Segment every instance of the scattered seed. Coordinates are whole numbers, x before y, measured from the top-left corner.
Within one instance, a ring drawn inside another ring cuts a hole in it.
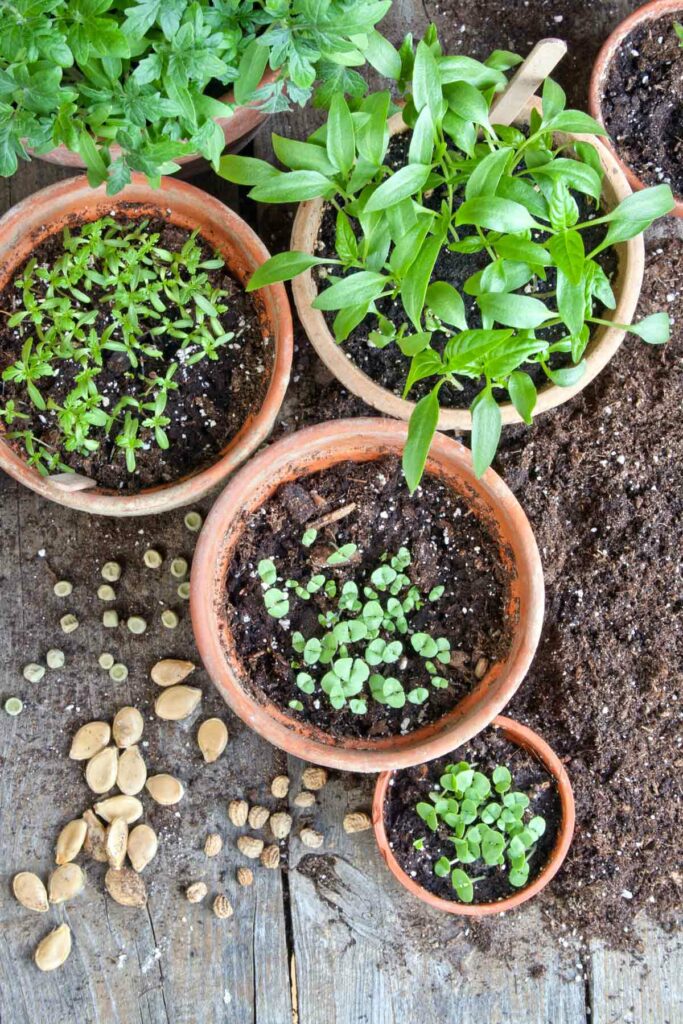
[[[21,905],[30,910],[41,913],[46,912],[49,908],[48,895],[44,884],[38,876],[31,872],[20,872],[13,878],[13,891],[16,899]]]
[[[69,596],[73,592],[73,587],[72,583],[66,580],[60,580],[55,583],[53,589],[54,594],[58,597],[61,598]]]
[[[114,818],[106,832],[105,847],[110,868],[121,869],[125,861],[129,834],[128,825],[124,818]]]
[[[105,844],[106,840],[106,831],[102,823],[92,810],[88,809],[83,814],[83,820],[85,821],[87,829],[84,844],[84,851],[97,862],[107,862],[107,856]]]
[[[204,882],[195,882],[186,889],[186,897],[189,902],[194,903],[200,902],[207,896],[208,888]]]
[[[204,852],[206,856],[211,858],[217,856],[221,851],[223,844],[221,836],[217,833],[211,833],[207,835],[204,846]]]
[[[88,760],[105,748],[111,739],[111,729],[108,722],[100,721],[92,721],[80,727],[73,738],[69,754],[70,758],[76,760]]]
[[[98,598],[103,601],[108,602],[114,601],[116,598],[116,593],[113,587],[108,584],[103,584],[98,587],[97,594]]]
[[[56,868],[51,874],[48,881],[48,894],[50,903],[59,904],[73,898],[81,892],[85,883],[85,876],[79,865],[74,863],[66,863]]]
[[[80,852],[85,840],[87,832],[87,823],[82,817],[69,822],[62,829],[57,839],[55,857],[55,861],[58,866],[65,864],[74,860]]]
[[[249,806],[246,800],[238,799],[231,801],[228,806],[228,816],[233,825],[240,827],[244,826],[247,822],[249,810]]]
[[[238,884],[244,887],[252,885],[254,878],[253,873],[249,867],[238,867],[236,874]]]
[[[5,702],[4,709],[7,714],[11,716],[18,716],[23,710],[23,702],[18,698],[13,696],[8,698]]]
[[[187,529],[192,532],[198,532],[202,525],[202,517],[197,511],[189,511],[184,518],[184,523]]]
[[[314,805],[316,801],[315,795],[311,792],[303,791],[294,798],[293,802],[296,807],[302,807],[306,808]]]
[[[302,829],[299,835],[302,843],[309,848],[319,848],[322,844],[324,840],[323,835],[310,827],[307,827]]]
[[[136,821],[142,816],[143,810],[142,802],[135,796],[117,795],[108,798],[95,804],[94,809],[97,815],[109,824],[117,817],[123,817],[129,825]]]
[[[140,635],[146,632],[147,628],[147,624],[144,618],[140,616],[135,615],[129,617],[127,621],[127,627],[129,631],[135,635]]]
[[[225,749],[228,741],[228,731],[223,721],[217,718],[212,718],[204,721],[200,726],[197,735],[197,742],[206,763],[212,763],[216,761]]]
[[[368,830],[372,827],[372,819],[368,813],[360,811],[346,813],[343,822],[344,831],[348,834],[356,833]]]
[[[489,663],[487,659],[481,656],[476,663],[474,670],[475,677],[478,679],[482,679],[486,674],[488,667]]]
[[[111,669],[115,663],[114,657],[111,653],[103,652],[99,657],[98,662],[101,668],[107,671]]]
[[[226,919],[232,916],[234,911],[230,902],[226,896],[220,893],[215,899],[213,903],[213,911],[216,917],[220,919]]]
[[[155,711],[158,717],[170,721],[180,721],[190,716],[198,706],[202,698],[202,690],[184,685],[176,685],[163,691],[155,702]]]
[[[179,623],[179,617],[176,612],[171,609],[164,609],[161,615],[162,624],[169,629],[176,629]]]
[[[127,706],[122,708],[116,713],[112,725],[112,732],[114,741],[119,748],[127,748],[139,742],[142,736],[144,727],[144,721],[140,712],[134,707]]]
[[[261,829],[267,822],[270,816],[269,810],[265,807],[259,805],[255,805],[249,810],[248,817],[249,826],[255,829]]]
[[[119,624],[119,617],[118,612],[114,609],[107,609],[102,616],[102,623],[105,628],[116,628]]]
[[[302,783],[305,789],[312,791],[316,791],[322,789],[326,784],[328,780],[328,774],[325,768],[313,766],[309,766],[303,771],[302,778]]]
[[[91,758],[87,764],[85,774],[86,783],[93,792],[99,795],[106,793],[115,785],[117,777],[118,753],[115,747],[106,747]]]
[[[290,834],[292,823],[292,818],[287,812],[276,812],[270,818],[269,824],[274,837],[279,840],[286,838]]]
[[[262,850],[260,857],[260,862],[263,867],[270,869],[278,869],[280,862],[280,848],[276,845],[269,845]]]
[[[45,667],[36,663],[28,663],[23,669],[23,675],[26,680],[32,683],[38,683],[44,676],[46,671]]]
[[[127,666],[122,663],[114,663],[109,670],[109,677],[115,682],[123,682],[128,678],[129,672]]]
[[[46,660],[47,666],[51,669],[58,669],[64,667],[65,663],[65,655],[60,649],[49,649],[46,655]]]
[[[276,798],[281,799],[287,796],[290,784],[290,780],[288,776],[284,775],[278,775],[273,780],[271,784],[271,792]]]
[[[158,569],[162,564],[163,558],[159,551],[154,549],[147,549],[143,555],[143,559],[145,566],[151,569]]]
[[[238,837],[236,845],[240,852],[247,857],[251,859],[257,859],[260,855],[264,847],[264,841],[253,836],[243,835]]]
[[[141,873],[156,855],[158,848],[158,839],[153,829],[145,824],[139,824],[129,834],[127,849],[128,856],[135,871]]]
[[[186,576],[188,569],[188,564],[187,560],[181,557],[177,557],[172,560],[170,568],[171,575],[175,578],[180,579]]]
[[[118,763],[116,784],[123,795],[135,796],[143,790],[147,777],[146,765],[137,745],[129,745],[120,756]]]
[[[108,561],[102,567],[101,574],[104,579],[109,582],[115,582],[120,579],[122,570],[120,564],[114,561]]]
[[[157,803],[164,806],[170,806],[176,804],[183,798],[185,790],[183,784],[177,779],[169,774],[164,773],[149,777],[146,783],[146,789]]]
[[[155,664],[152,669],[150,674],[153,681],[158,685],[162,687],[166,687],[175,685],[181,682],[194,671],[195,666],[192,662],[175,659],[163,659]]]
[[[120,905],[137,908],[143,908],[147,902],[147,896],[145,884],[141,877],[131,868],[124,867],[119,869],[109,868],[105,876],[105,886],[111,897]]]
[[[37,967],[42,971],[46,972],[54,970],[63,965],[68,958],[72,949],[71,931],[68,925],[62,924],[42,939],[35,950],[34,959]]]
[[[79,626],[79,622],[75,615],[68,613],[60,618],[60,625],[62,630],[66,635],[76,630]]]
[[[177,589],[177,593],[179,597],[183,600],[189,600],[190,596],[190,583],[186,581],[180,584]]]

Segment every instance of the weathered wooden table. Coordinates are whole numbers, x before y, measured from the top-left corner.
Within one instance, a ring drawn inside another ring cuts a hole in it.
[[[465,921],[443,919],[406,895],[383,867],[369,832],[347,837],[340,824],[346,810],[369,807],[372,779],[336,776],[323,791],[312,819],[326,837],[321,851],[309,852],[293,837],[284,871],[257,870],[252,888],[238,890],[234,873],[239,860],[225,808],[232,797],[265,798],[271,778],[281,770],[293,776],[292,795],[302,766],[264,743],[228,713],[203,672],[195,673],[204,689],[203,714],[222,714],[232,733],[227,753],[215,765],[203,766],[194,739],[196,727],[159,722],[150,710],[155,690],[147,672],[160,655],[196,658],[186,606],[179,629],[172,635],[158,623],[161,604],[178,605],[169,572],[144,569],[140,556],[149,545],[169,554],[191,555],[194,538],[184,527],[182,511],[161,518],[120,521],[98,520],[49,504],[4,476],[0,480],[0,699],[17,692],[26,702],[21,717],[0,716],[0,922],[0,1021],[4,1024],[219,1024],[405,1024],[681,1024],[682,942],[642,919],[635,924],[644,947],[637,955],[614,952],[560,928],[541,906],[529,906],[484,935]],[[160,855],[146,873],[151,891],[147,912],[121,908],[103,894],[102,865],[89,864],[86,890],[78,899],[41,916],[26,911],[11,898],[11,877],[21,869],[48,875],[58,829],[91,803],[80,766],[66,758],[75,727],[92,718],[111,718],[117,707],[131,703],[146,714],[145,756],[156,771],[169,770],[184,779],[188,793],[180,808],[156,808],[147,816],[161,837]],[[496,25],[497,45],[523,52],[542,35],[561,34],[576,44],[574,60],[562,74],[575,102],[584,96],[588,62],[609,26],[635,3],[510,2],[511,25]],[[393,39],[433,18],[453,35],[463,24],[464,48],[476,52],[478,32],[488,21],[487,3],[444,2],[435,4],[397,1],[388,28]],[[101,563],[114,557],[125,565],[117,606],[125,613],[141,611],[153,624],[143,639],[122,632],[113,640],[101,626],[96,591]],[[36,942],[62,919],[72,926],[75,947],[67,964],[56,974],[39,974],[31,958]],[[0,187],[2,210],[65,174],[36,161]],[[226,922],[215,918],[207,905],[190,905],[183,889],[198,878],[232,898],[236,914]],[[34,685],[23,681],[20,668],[55,645],[66,651],[67,665]],[[127,682],[115,685],[96,663],[102,650],[111,650],[131,669]],[[271,208],[261,229],[267,244],[284,246],[288,221]],[[316,115],[298,112],[276,119],[278,131],[302,136]],[[227,839],[222,855],[211,862],[201,852],[206,833],[214,829]],[[207,172],[196,183],[234,204],[235,192]],[[79,617],[81,628],[66,638],[58,627],[67,604]],[[52,585],[59,577],[73,580],[75,593],[65,603],[53,596]],[[290,429],[301,421],[294,398],[283,409],[280,429]],[[256,152],[268,154],[268,130],[256,140]],[[300,337],[297,366],[310,358]]]

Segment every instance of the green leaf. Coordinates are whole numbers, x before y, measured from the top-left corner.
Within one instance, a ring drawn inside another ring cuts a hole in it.
[[[269,54],[269,47],[259,44],[255,38],[246,48],[238,65],[237,74],[234,84],[234,91],[235,99],[238,104],[243,105],[251,99],[259,84],[267,66]]]
[[[419,112],[428,105],[435,123],[440,118],[443,99],[439,68],[429,46],[422,39],[418,44],[414,63],[412,80],[413,98],[415,109]]]
[[[365,205],[365,212],[382,211],[408,197],[413,195],[423,188],[431,171],[431,166],[415,163],[402,167],[376,188]]]
[[[576,283],[571,281],[562,270],[558,268],[556,294],[559,314],[571,335],[574,336],[580,333],[584,323],[586,312],[586,290],[584,282],[580,280]]]
[[[467,329],[466,313],[464,303],[460,294],[451,284],[441,281],[437,281],[430,284],[427,290],[425,298],[426,304],[441,321],[463,330]]]
[[[465,871],[459,868],[455,868],[451,874],[451,880],[452,886],[460,900],[465,903],[472,903],[474,896],[473,883]]]
[[[290,280],[315,265],[325,264],[327,260],[299,251],[288,251],[272,257],[256,270],[250,279],[246,289],[250,292],[265,286],[282,281]]]
[[[399,53],[390,42],[374,28],[367,36],[367,42],[362,51],[366,59],[383,76],[397,81],[401,75],[401,59]]]
[[[477,297],[478,305],[485,316],[502,325],[524,329],[535,329],[554,315],[541,300],[529,296],[496,292],[483,294]]]
[[[489,110],[487,101],[481,92],[475,87],[467,82],[460,81],[448,86],[448,99],[449,107],[455,111],[458,116],[465,120],[483,126],[487,126],[489,122]]]
[[[599,174],[591,167],[574,160],[563,158],[557,158],[548,163],[533,167],[533,178],[549,178],[553,181],[560,180],[568,187],[590,196],[596,200],[600,199],[602,188],[602,180]]]
[[[472,224],[485,228],[506,233],[514,233],[528,229],[542,227],[534,219],[526,208],[519,203],[496,196],[469,198],[458,208],[455,219],[456,227],[465,224]]]
[[[228,155],[221,158],[218,169],[218,175],[236,184],[248,186],[258,185],[274,177],[278,177],[281,173],[278,169],[265,161],[251,157]]]
[[[328,278],[334,283],[319,294],[312,304],[314,308],[322,310],[331,310],[340,309],[349,304],[358,305],[371,302],[380,296],[389,280],[381,274],[370,271],[361,271],[348,275],[342,279]]]
[[[423,474],[429,450],[438,423],[439,413],[438,388],[434,388],[416,404],[409,421],[408,436],[404,449],[402,462],[404,475],[411,495],[418,486]]]
[[[564,110],[543,124],[548,131],[560,131],[572,133],[603,135],[607,134],[603,126],[590,116],[580,111],[572,110]]]
[[[549,239],[547,245],[556,265],[573,284],[578,284],[582,279],[585,261],[585,252],[583,238],[579,231],[573,230],[564,230]]]
[[[343,210],[339,210],[337,216],[336,223],[335,246],[336,252],[342,262],[348,264],[354,262],[358,256],[358,245],[357,240],[350,222]]]
[[[555,82],[551,79],[547,78],[544,83],[542,94],[542,108],[544,121],[548,121],[563,111],[566,105],[566,96],[562,88]]]
[[[311,170],[316,171],[325,176],[330,177],[335,174],[335,168],[329,160],[324,149],[320,146],[283,137],[273,133],[271,139],[276,157],[286,166],[293,170]],[[242,160],[249,161],[254,158],[242,157],[228,157],[221,160],[221,164],[226,160]],[[242,184],[259,184],[258,180],[238,182]],[[273,174],[265,174],[260,180],[264,180]],[[271,165],[265,165],[272,171]],[[253,161],[258,164],[262,161]]]
[[[355,155],[355,144],[354,127],[349,108],[343,95],[337,93],[333,98],[330,108],[327,124],[327,152],[330,163],[344,175],[348,175],[354,163]]]
[[[639,322],[628,327],[628,331],[637,335],[643,339],[646,343],[654,345],[661,345],[667,343],[670,339],[670,319],[668,314],[664,312],[652,314],[644,318]]]
[[[481,196],[494,195],[507,165],[512,149],[508,147],[504,147],[489,154],[476,164],[466,184],[465,195],[467,200]]]
[[[512,402],[517,412],[527,424],[531,424],[533,411],[537,398],[536,388],[531,378],[526,372],[516,371],[510,374],[508,382],[508,391]]]
[[[583,360],[577,365],[547,371],[549,378],[555,384],[561,387],[571,387],[578,383],[585,371],[587,361]]]
[[[421,330],[421,319],[427,291],[435,263],[441,250],[442,242],[441,236],[432,236],[427,238],[418,255],[407,272],[401,286],[401,298],[406,312],[418,332]]]
[[[429,107],[425,106],[419,115],[413,128],[408,157],[409,163],[427,165],[431,164],[434,148],[434,121]]]
[[[359,155],[373,167],[379,167],[383,160],[388,142],[387,118],[391,99],[389,92],[385,91],[378,93],[374,93],[364,101],[363,110],[370,115],[367,121],[363,126],[356,126],[356,144]]]
[[[300,202],[317,197],[328,196],[334,192],[334,184],[325,176],[315,171],[301,170],[278,174],[265,180],[251,189],[249,196],[256,201],[270,203]]]
[[[502,422],[500,409],[492,394],[491,389],[487,388],[479,394],[472,404],[472,430],[471,441],[474,470],[477,478],[481,477],[493,460],[500,437]]]
[[[101,153],[98,149],[91,135],[84,131],[79,134],[79,152],[86,165],[88,181],[91,187],[95,188],[102,184],[107,178],[108,171],[107,166]]]

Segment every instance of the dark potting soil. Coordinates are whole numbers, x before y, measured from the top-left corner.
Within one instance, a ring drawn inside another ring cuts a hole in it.
[[[608,70],[602,103],[605,125],[621,157],[647,185],[669,182],[675,194],[683,196],[683,49],[673,27],[674,21],[683,22],[683,3],[679,14],[671,13],[661,18],[643,23],[628,35],[616,52]]]
[[[99,486],[127,493],[170,482],[209,465],[263,401],[272,371],[274,342],[267,331],[257,299],[247,294],[226,267],[207,271],[212,286],[226,291],[228,311],[219,318],[225,332],[234,331],[235,338],[220,349],[217,361],[206,358],[192,365],[180,360],[176,339],[157,337],[154,344],[163,351],[163,359],[147,359],[140,355],[140,371],[149,376],[164,372],[173,360],[180,362],[174,379],[180,386],[169,393],[165,414],[171,421],[165,429],[171,445],[164,451],[151,442],[152,432],[142,427],[139,435],[145,444],[136,454],[137,467],[133,475],[127,471],[124,452],[114,444],[115,427],[109,439],[99,432],[94,435],[102,441],[99,449],[87,457],[63,449],[54,411],[41,412],[24,401],[24,387],[9,381],[0,383],[1,401],[13,399],[30,418],[19,422],[18,429],[30,429],[45,445],[60,452],[61,461],[75,471],[96,480]],[[125,353],[104,351],[104,368],[97,378],[97,388],[113,407],[122,395],[141,396],[145,384],[125,377],[131,367]],[[62,360],[58,376],[41,378],[38,385],[45,401],[63,405],[80,369],[77,362]],[[0,320],[0,373],[19,358],[23,340],[3,316]],[[160,233],[159,244],[172,252],[180,251],[191,233],[161,220],[150,220],[149,231]],[[50,237],[31,254],[41,263],[50,266],[63,252],[62,233]],[[0,296],[0,310],[14,312],[22,307],[21,292],[11,283]],[[109,322],[106,301],[94,326],[100,334]],[[205,260],[214,256],[213,249],[198,236]],[[23,458],[26,454],[22,440],[9,441]],[[140,317],[141,333],[155,324]],[[24,263],[12,280],[21,275]]]
[[[404,481],[399,460],[389,457],[365,463],[343,463],[279,488],[257,513],[250,516],[230,567],[226,599],[227,618],[255,695],[271,701],[293,718],[311,723],[334,737],[355,736],[375,738],[414,731],[448,713],[476,684],[475,667],[482,657],[490,664],[507,656],[511,629],[505,611],[510,577],[501,562],[498,546],[488,527],[471,513],[464,498],[430,475],[411,499]],[[432,688],[422,659],[404,642],[405,667],[387,666],[383,674],[398,676],[407,691],[415,686],[428,687],[429,697],[425,704],[391,708],[368,698],[368,713],[358,716],[345,707],[335,712],[320,689],[308,697],[295,684],[297,672],[289,664],[297,656],[291,646],[291,634],[299,629],[307,638],[324,633],[316,614],[337,608],[321,591],[306,602],[291,595],[289,617],[275,621],[264,608],[263,591],[255,568],[262,558],[273,558],[280,578],[307,581],[315,571],[337,581],[338,592],[348,579],[365,585],[384,551],[394,555],[402,545],[409,549],[413,563],[404,571],[425,595],[436,585],[445,585],[445,594],[435,603],[428,602],[408,619],[411,632],[423,631],[449,640],[452,652],[451,665],[438,665],[450,685],[445,689]],[[348,504],[355,506],[350,513],[322,529],[310,549],[301,546],[302,533],[321,517]],[[335,547],[356,543],[360,557],[350,565],[334,568],[323,564]],[[289,709],[290,700],[301,700],[304,711]]]
[[[341,346],[347,357],[377,383],[397,395],[402,395],[411,360],[393,343],[380,350],[368,341],[370,333],[377,328],[377,316],[371,315],[353,330]],[[463,285],[471,275],[484,269],[491,260],[485,251],[472,254],[453,252],[444,247],[437,259],[431,279],[447,281],[457,289],[463,298],[468,326],[473,329],[481,328],[481,318],[475,297],[464,293]],[[439,397],[441,406],[452,408],[467,408],[481,389],[482,381],[458,377],[462,390],[448,383],[442,386]],[[316,249],[318,255],[335,258],[334,242],[335,236],[336,210],[329,203],[323,211]],[[411,132],[405,132],[391,138],[386,163],[396,169],[406,164]],[[398,328],[405,324],[413,330],[400,299],[386,299],[376,302],[377,310]],[[529,294],[554,290],[556,283],[556,272],[550,267],[545,280],[533,278],[520,293]],[[430,391],[438,378],[431,376],[415,383],[407,397],[416,402]],[[581,222],[596,215],[595,207],[587,196],[574,192]],[[611,280],[617,271],[617,257],[612,249],[598,255],[597,259]],[[601,225],[583,231],[587,253],[604,238],[606,228]],[[547,375],[538,363],[527,363],[524,368],[539,389],[548,383]],[[537,331],[538,337],[551,342],[558,340],[567,333],[561,324],[544,331]],[[557,368],[573,365],[569,354],[556,353],[550,359],[550,367]],[[436,191],[424,201],[428,207],[439,210],[443,197],[441,189]],[[436,331],[432,338],[432,347],[442,354],[448,338]],[[328,268],[316,268],[314,273],[320,291],[325,287]],[[336,311],[323,313],[332,334]],[[534,232],[533,241],[543,242],[546,236],[543,232]],[[600,316],[604,308],[596,303],[595,314]],[[499,397],[507,398],[502,390]],[[455,208],[459,205],[456,197]]]
[[[532,883],[545,865],[554,846],[561,821],[561,804],[555,781],[538,760],[522,748],[504,738],[497,729],[488,729],[452,755],[408,769],[395,772],[390,783],[385,808],[385,826],[389,844],[400,866],[416,883],[439,897],[459,902],[449,876],[441,878],[434,873],[434,865],[440,857],[454,858],[454,847],[449,838],[454,831],[442,822],[435,832],[427,827],[414,809],[419,801],[430,803],[429,793],[438,787],[439,780],[447,765],[456,761],[467,761],[489,777],[498,764],[507,767],[512,775],[512,790],[526,794],[531,800],[524,817],[525,822],[538,815],[545,819],[546,828],[529,860],[530,871],[527,885]],[[508,882],[509,866],[487,866],[482,860],[468,865],[460,865],[471,878],[480,878],[474,885],[474,903],[492,903],[520,891]],[[423,849],[414,848],[414,840],[423,839]]]

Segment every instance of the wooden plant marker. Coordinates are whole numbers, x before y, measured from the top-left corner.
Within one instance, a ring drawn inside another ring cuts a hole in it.
[[[498,95],[492,105],[489,117],[491,124],[510,125],[524,108],[529,100],[567,52],[567,45],[562,39],[548,38],[539,41],[520,65],[503,92]]]

